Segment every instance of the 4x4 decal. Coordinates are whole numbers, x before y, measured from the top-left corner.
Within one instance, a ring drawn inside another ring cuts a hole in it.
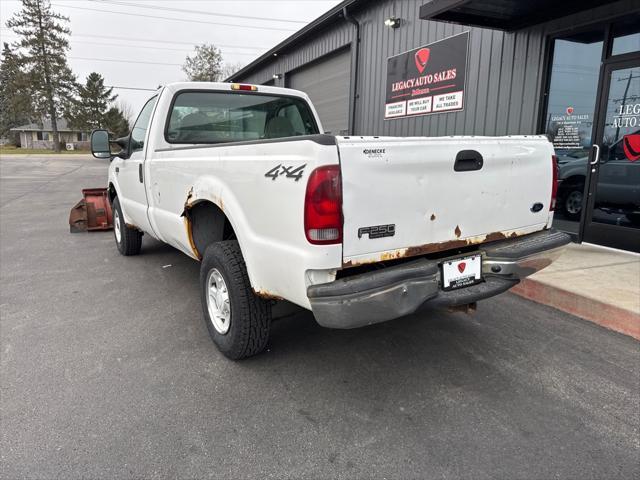
[[[284,176],[287,178],[294,178],[296,182],[302,178],[306,164],[297,167],[291,166],[287,166],[280,164],[268,171],[265,176],[275,181],[279,176]]]

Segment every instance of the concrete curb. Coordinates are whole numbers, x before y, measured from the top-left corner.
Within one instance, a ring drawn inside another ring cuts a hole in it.
[[[593,299],[530,279],[524,279],[521,283],[512,288],[511,292],[536,302],[549,306],[592,322],[604,327],[640,340],[640,315],[628,310]]]

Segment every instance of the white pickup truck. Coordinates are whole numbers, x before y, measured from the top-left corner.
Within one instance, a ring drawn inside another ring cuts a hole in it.
[[[260,353],[268,341],[273,306],[282,299],[312,311],[319,325],[334,328],[353,328],[393,319],[413,312],[426,303],[442,306],[465,306],[508,290],[524,277],[550,264],[569,241],[568,235],[551,230],[556,190],[556,165],[551,144],[544,136],[407,138],[325,135],[316,111],[304,92],[267,86],[220,83],[173,83],[162,88],[145,104],[128,137],[111,141],[105,129],[92,132],[92,153],[98,158],[110,158],[108,189],[112,205],[116,246],[123,255],[139,254],[143,233],[169,244],[201,262],[200,291],[205,320],[214,343],[229,358],[237,359]],[[120,152],[112,152],[112,144],[119,144]]]

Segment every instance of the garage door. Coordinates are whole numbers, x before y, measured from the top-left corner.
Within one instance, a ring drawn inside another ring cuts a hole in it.
[[[319,115],[325,131],[337,135],[348,134],[349,97],[351,52],[348,49],[344,51],[296,71],[287,74],[287,87],[303,91],[309,95]]]

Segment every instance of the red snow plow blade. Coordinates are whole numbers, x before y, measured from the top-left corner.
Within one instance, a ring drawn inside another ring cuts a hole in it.
[[[87,231],[106,230],[113,228],[112,211],[106,188],[91,188],[82,190],[83,198],[72,208],[69,218],[70,232],[75,233]]]

